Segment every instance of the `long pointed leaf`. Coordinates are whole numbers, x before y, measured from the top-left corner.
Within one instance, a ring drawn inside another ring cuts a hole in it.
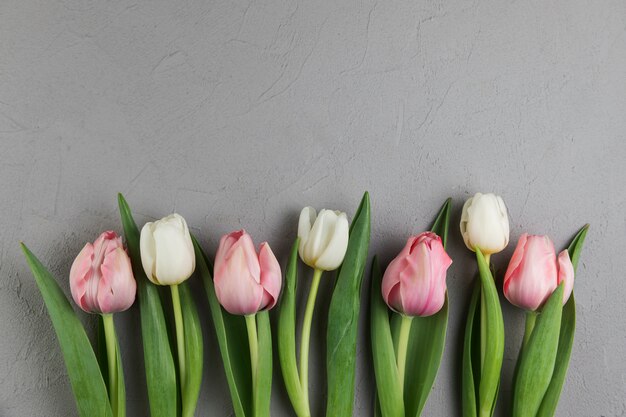
[[[23,243],[21,247],[41,293],[60,344],[79,414],[82,417],[112,417],[112,412],[107,394],[107,389],[101,374],[95,354],[83,327],[63,292],[53,277],[29,249]]]
[[[181,303],[184,327],[185,349],[187,373],[182,394],[182,417],[193,417],[197,404],[202,380],[203,360],[203,343],[202,332],[198,312],[189,287],[188,283],[184,283],[179,285]]]
[[[369,195],[366,191],[351,224],[347,252],[339,272],[329,308],[327,334],[327,348],[326,363],[328,382],[328,394],[326,412],[327,417],[351,416],[353,410],[355,378],[356,350],[356,344],[360,307],[360,296],[362,280],[366,263],[370,238],[370,208]]]
[[[555,414],[559,399],[564,383],[571,355],[574,338],[576,319],[576,310],[574,294],[572,293],[568,301],[563,308],[558,349],[553,375],[536,417],[551,417]],[[585,225],[576,235],[569,246],[568,251],[575,270],[577,270],[580,255],[589,226]]]
[[[119,193],[118,202],[124,231],[135,278],[137,282],[137,293],[139,302],[145,367],[151,417],[172,417],[177,415],[177,387],[175,366],[169,341],[165,318],[158,289],[148,280],[142,267],[139,243],[139,230],[132,216],[131,210],[123,196]]]
[[[552,378],[559,340],[559,332],[562,314],[563,284],[561,284],[551,296],[536,319],[536,323],[528,342],[522,351],[513,396],[513,417],[535,417],[540,406],[547,388]]]
[[[489,266],[480,250],[476,247],[476,256],[478,262],[482,296],[480,300],[485,300],[481,307],[485,309],[486,317],[485,328],[480,330],[485,331],[486,339],[485,352],[478,393],[478,403],[479,417],[492,416],[498,394],[504,350],[504,328],[502,312],[496,287]]]
[[[247,338],[244,322],[230,315],[223,310],[217,299],[210,269],[210,263],[196,239],[192,236],[196,257],[197,268],[202,278],[209,303],[212,318],[215,329],[229,389],[236,417],[252,416],[250,405],[252,398],[250,379],[250,363],[248,349],[248,342],[246,338],[236,337],[243,334]]]
[[[116,340],[116,357],[117,379],[117,389],[118,409],[116,415],[118,417],[126,417],[126,395],[123,365],[119,344]]]
[[[448,301],[446,295],[446,300],[441,310],[437,313],[428,317],[413,317],[408,347],[406,374],[411,376],[405,380],[405,397],[406,415],[419,417],[433,386],[442,359],[445,342],[448,317]]]
[[[298,250],[299,240],[297,238],[292,248],[286,270],[283,291],[280,300],[278,323],[278,348],[279,360],[285,386],[296,415],[300,416],[304,416],[309,412],[304,401],[302,389],[300,385],[299,376],[297,365],[295,340],[296,310],[297,268]]]
[[[476,367],[476,354],[478,349],[474,349],[478,338],[481,338],[477,335],[478,331],[479,316],[478,313],[480,306],[479,302],[480,298],[480,282],[477,281],[473,291],[468,312],[465,331],[462,365],[462,413],[463,417],[475,417],[478,415],[477,408],[477,401],[478,397],[477,392],[478,383],[480,379],[479,371]]]
[[[441,208],[430,230],[435,233],[441,237],[444,248],[446,248],[449,226],[449,222],[451,203],[452,199],[448,198],[444,203]]]
[[[374,257],[372,268],[371,290],[370,297],[371,320],[370,321],[372,350],[377,392],[377,400],[375,404],[376,409],[380,408],[379,415],[385,417],[405,417],[404,403],[399,378],[394,346],[391,334],[389,319],[389,310],[382,297],[381,290],[382,273],[377,257]]]

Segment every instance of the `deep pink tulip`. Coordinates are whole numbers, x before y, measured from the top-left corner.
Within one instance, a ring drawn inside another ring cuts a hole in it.
[[[446,271],[453,262],[445,251],[440,237],[433,232],[424,232],[419,235],[410,237],[402,251],[390,264],[386,270],[382,282],[382,297],[391,309],[408,316],[429,316],[438,312],[444,304],[446,291]]]
[[[564,282],[564,296],[563,303],[566,303],[572,293],[574,281],[574,269],[567,250],[562,251],[557,258],[553,244],[548,236],[530,235],[525,233],[520,238],[511,259],[504,278],[504,293],[507,299],[513,304],[524,309],[534,311],[540,308],[544,304],[560,283]]]
[[[72,296],[77,305],[86,312],[107,314],[126,310],[134,303],[136,292],[136,284],[133,274],[130,260],[123,246],[121,238],[114,231],[106,231],[99,236],[94,243],[87,243],[73,262],[70,272],[70,285]]]
[[[223,236],[220,241],[215,260],[214,275],[214,280],[216,295],[221,305],[231,314],[244,315],[254,314],[261,310],[270,309],[276,304],[281,288],[282,279],[280,266],[266,241],[260,244],[258,256],[251,238],[243,229]]]

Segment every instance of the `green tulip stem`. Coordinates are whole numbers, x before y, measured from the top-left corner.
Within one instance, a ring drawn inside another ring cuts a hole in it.
[[[323,271],[315,268],[312,282],[307,301],[303,323],[300,348],[300,364],[299,368],[300,383],[303,395],[303,400],[307,410],[310,410],[309,398],[308,381],[309,347],[311,326],[315,303],[320,282]]]
[[[256,320],[256,314],[252,314],[250,315],[246,315],[245,318],[248,336],[250,354],[251,368],[251,372],[253,392],[256,393],[257,389],[257,380],[259,357],[258,338]]]
[[[171,285],[170,288],[171,289],[172,303],[174,313],[176,333],[179,369],[181,392],[185,392],[186,374],[186,354],[184,336],[184,327],[178,285]]]
[[[404,315],[402,315],[401,323],[400,328],[400,332],[398,338],[397,364],[400,387],[402,392],[404,391],[405,377],[406,362],[408,345],[409,338],[413,317]]]
[[[481,371],[484,365],[485,359],[485,355],[487,343],[486,337],[487,327],[487,319],[485,303],[484,290],[481,284],[481,300],[480,304],[481,320],[481,326],[480,330],[481,340]],[[484,254],[485,263],[490,266],[490,254]]]
[[[522,347],[523,348],[526,346],[531,336],[534,329],[538,313],[534,311],[527,311],[526,315],[525,330]]]
[[[113,314],[102,314],[105,336],[107,355],[109,386],[109,397],[114,416],[117,417],[118,408],[117,365],[117,354],[116,349],[117,343],[113,317]]]

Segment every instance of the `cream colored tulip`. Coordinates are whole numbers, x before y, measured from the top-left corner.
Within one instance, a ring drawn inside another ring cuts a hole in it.
[[[327,271],[335,270],[340,266],[344,259],[347,248],[349,236],[349,225],[346,214],[343,212],[322,209],[318,216],[312,207],[305,207],[300,214],[298,230],[298,236],[300,240],[298,251],[300,256],[304,263],[316,269]]]
[[[474,252],[477,246],[485,255],[501,252],[508,245],[509,239],[509,224],[506,206],[501,197],[491,193],[487,194],[476,193],[474,196],[466,201],[463,207],[460,225],[461,233],[465,243],[468,248]]]
[[[175,213],[154,222],[146,223],[141,230],[140,241],[140,248],[142,264],[148,279],[158,285],[177,285],[189,278],[195,269],[195,255],[193,245],[186,221],[183,217]]]

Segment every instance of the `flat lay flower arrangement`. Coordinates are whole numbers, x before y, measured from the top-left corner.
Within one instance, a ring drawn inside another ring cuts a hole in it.
[[[98,332],[92,344],[70,301],[55,279],[23,243],[23,251],[42,295],[61,348],[80,417],[126,417],[126,395],[123,361],[115,330],[115,320],[138,301],[149,407],[151,417],[193,417],[202,389],[204,344],[196,300],[187,283],[190,276],[202,280],[232,402],[232,414],[238,417],[269,417],[273,369],[279,366],[286,392],[297,417],[312,417],[312,404],[325,401],[326,417],[353,416],[358,324],[361,313],[368,316],[376,391],[370,406],[376,417],[420,417],[435,382],[444,351],[449,306],[445,274],[454,261],[446,251],[447,241],[457,235],[450,233],[451,199],[446,200],[430,228],[413,236],[398,236],[407,241],[401,252],[386,266],[375,255],[367,275],[371,222],[370,196],[366,193],[353,216],[338,211],[305,207],[300,214],[296,237],[284,270],[267,242],[256,245],[245,229],[222,235],[214,259],[209,258],[190,231],[184,218],[174,213],[139,228],[123,195],[118,198],[124,239],[114,231],[106,231],[82,249],[71,266],[69,280],[72,300],[82,311],[98,316]],[[577,232],[569,247],[557,253],[549,236],[521,234],[503,279],[502,288],[507,301],[525,311],[526,326],[515,369],[510,415],[514,417],[554,417],[570,359],[575,329],[576,308],[573,291],[575,272],[589,225]],[[477,193],[462,208],[460,235],[468,249],[475,252],[477,271],[467,271],[467,280],[475,280],[465,324],[459,384],[463,417],[492,417],[498,397],[506,334],[497,283],[489,261],[509,244],[508,211],[501,196]],[[324,345],[326,351],[325,398],[309,397],[309,350],[312,342]],[[323,280],[333,280],[332,296],[325,310],[316,309],[319,284]],[[311,325],[315,316],[326,323],[326,336],[320,340],[311,340]],[[307,287],[303,317],[297,317],[297,285]],[[361,293],[369,289],[370,305],[361,306]],[[299,260],[306,266],[304,276],[298,276]]]

